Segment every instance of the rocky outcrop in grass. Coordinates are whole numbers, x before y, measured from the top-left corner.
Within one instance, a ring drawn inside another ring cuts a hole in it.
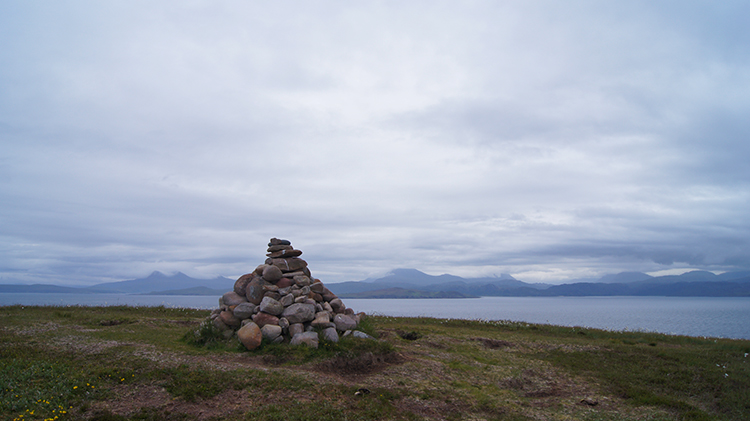
[[[213,326],[222,331],[227,338],[235,335],[248,350],[256,349],[264,339],[273,343],[288,342],[293,345],[305,344],[317,348],[320,339],[337,342],[341,335],[361,336],[366,334],[355,330],[364,314],[357,314],[349,308],[318,279],[312,277],[307,262],[299,257],[303,251],[292,248],[291,241],[273,238],[268,242],[267,259],[252,272],[238,278],[232,291],[226,292],[219,300],[219,308],[212,312],[210,319]]]

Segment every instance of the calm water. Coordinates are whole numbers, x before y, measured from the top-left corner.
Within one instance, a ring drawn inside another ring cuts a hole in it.
[[[345,299],[345,304],[355,310],[377,315],[494,320],[507,320],[570,326],[592,327],[613,330],[636,330],[685,335],[750,339],[750,298],[680,297],[483,297],[476,299]],[[0,305],[22,304],[27,305],[124,305],[180,307],[210,309],[218,307],[218,296],[158,296],[111,294],[45,294],[1,293]]]

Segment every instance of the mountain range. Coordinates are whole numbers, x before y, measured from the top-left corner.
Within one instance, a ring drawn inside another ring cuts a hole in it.
[[[741,296],[750,296],[750,271],[724,273],[719,275],[705,271],[693,271],[682,274],[655,277],[639,272],[626,272],[604,276],[597,280],[575,280],[563,285],[537,284],[525,283],[505,274],[498,277],[464,278],[452,275],[432,276],[414,269],[395,269],[384,277],[356,282],[348,282],[326,285],[330,290],[343,298],[364,298],[364,295],[378,296],[379,292],[399,288],[427,293],[455,292],[471,296],[671,296],[711,296],[718,297]]]
[[[605,276],[595,280],[583,279],[560,285],[526,283],[506,274],[491,277],[467,278],[446,274],[437,276],[429,275],[415,269],[395,269],[383,277],[342,283],[325,283],[329,289],[342,298],[462,298],[484,296],[701,296],[725,297],[736,296],[750,297],[750,271],[716,274],[704,271],[693,271],[682,274],[655,277],[639,272],[625,272]],[[232,290],[235,281],[229,278],[197,279],[179,272],[170,276],[157,271],[144,278],[115,282],[103,283],[87,287],[71,287],[44,284],[24,285],[0,285],[0,293],[112,293],[166,295],[219,295]]]

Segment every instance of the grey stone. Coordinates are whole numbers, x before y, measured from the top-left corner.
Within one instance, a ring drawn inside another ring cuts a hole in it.
[[[293,279],[298,286],[303,287],[310,286],[312,282],[311,282],[310,278],[304,275],[298,275],[293,277]]]
[[[282,334],[282,330],[281,326],[268,324],[261,328],[262,337],[270,341],[274,340]]]
[[[282,317],[283,318],[279,318],[279,326],[284,330],[288,330],[290,326],[290,324],[288,320],[286,318]]]
[[[353,330],[355,331],[352,331],[351,336],[356,338],[367,339],[375,340],[375,338],[363,332],[357,330]]]
[[[342,314],[338,314],[334,317],[333,321],[336,325],[336,329],[340,331],[352,330],[352,329],[356,328],[357,324],[355,320],[350,316]]]
[[[307,322],[313,320],[315,315],[315,306],[309,304],[295,303],[284,309],[282,313],[282,317],[286,317],[290,324]]]
[[[234,308],[233,312],[234,316],[241,320],[247,319],[251,317],[255,312],[256,305],[248,302],[244,302],[239,304]]]
[[[317,348],[319,343],[318,333],[314,332],[302,332],[304,333],[299,333],[293,336],[291,340],[290,345],[300,345],[304,344],[313,348]]]
[[[260,304],[260,311],[276,316],[281,315],[284,310],[284,306],[278,301],[266,295],[262,300]]]
[[[339,340],[339,336],[336,329],[332,327],[331,327],[324,329],[322,333],[323,339],[332,342],[338,342]]]
[[[289,335],[290,337],[294,337],[296,334],[304,332],[305,329],[303,324],[301,323],[296,323],[294,324],[290,324],[288,329]]]
[[[283,296],[282,296],[280,300],[280,303],[285,307],[287,307],[294,303],[294,299],[295,297],[291,294],[287,294]]]

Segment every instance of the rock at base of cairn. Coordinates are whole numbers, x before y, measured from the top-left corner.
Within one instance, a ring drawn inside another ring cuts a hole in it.
[[[294,249],[288,240],[273,238],[269,242],[265,261],[252,272],[238,278],[232,291],[225,293],[219,300],[220,308],[212,313],[211,318],[214,325],[230,337],[235,333],[242,344],[249,350],[257,348],[263,339],[274,343],[287,342],[293,345],[305,345],[317,348],[320,339],[332,342],[338,342],[340,334],[356,332],[356,337],[372,337],[355,330],[365,313],[356,314],[350,309],[318,279],[313,278],[306,261],[300,258],[302,251]],[[322,330],[319,338],[316,328]]]

